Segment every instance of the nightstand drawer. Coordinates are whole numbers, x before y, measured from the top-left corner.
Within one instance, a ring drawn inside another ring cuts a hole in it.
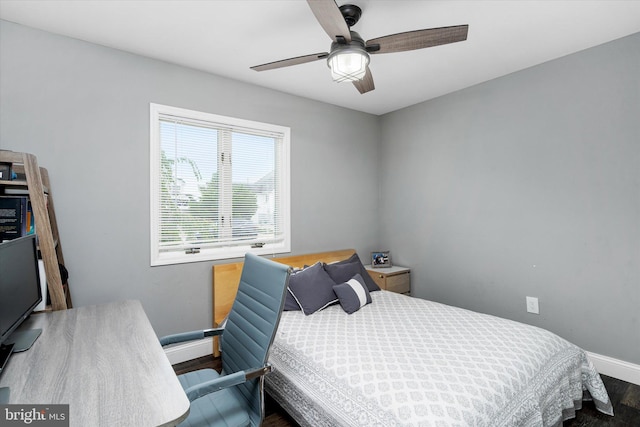
[[[372,278],[380,288],[389,291],[399,293],[409,293],[411,290],[410,268],[394,266],[389,268],[375,268],[366,266],[366,269]]]
[[[399,293],[405,293],[410,292],[410,276],[409,272],[408,272],[386,277],[386,290]]]
[[[377,274],[376,272],[369,271],[369,273],[372,278],[377,285],[382,289],[386,289],[386,280],[384,275]]]

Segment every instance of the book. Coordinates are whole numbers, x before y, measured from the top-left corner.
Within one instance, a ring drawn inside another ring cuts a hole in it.
[[[12,178],[12,164],[10,163],[0,162],[0,180],[11,180]]]
[[[31,203],[28,197],[8,197],[4,196],[0,198],[0,241],[9,240],[35,233],[35,222]]]

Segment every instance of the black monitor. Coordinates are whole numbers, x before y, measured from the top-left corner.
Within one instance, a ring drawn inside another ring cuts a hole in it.
[[[19,342],[25,337],[18,338],[14,331],[23,323],[42,300],[36,241],[35,234],[0,243],[0,373],[12,352],[27,350],[39,335],[39,330],[28,333],[27,342]]]

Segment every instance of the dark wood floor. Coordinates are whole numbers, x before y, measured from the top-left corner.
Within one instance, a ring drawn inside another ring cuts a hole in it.
[[[592,402],[584,402],[581,410],[577,412],[576,418],[564,422],[563,427],[640,427],[640,386],[632,384],[610,377],[601,375],[614,407],[614,417],[607,416],[597,411]],[[294,427],[299,426],[278,404],[267,396],[265,400],[266,415],[263,426],[268,427]],[[174,365],[177,375],[197,369],[212,368],[220,371],[220,359],[208,356]]]

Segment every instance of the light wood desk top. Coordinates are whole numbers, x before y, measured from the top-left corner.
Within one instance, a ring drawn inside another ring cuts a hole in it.
[[[32,315],[21,327],[42,328],[43,332],[30,350],[12,355],[0,379],[0,387],[10,387],[10,403],[29,404],[70,404],[70,426],[116,426],[120,427],[171,426],[185,419],[189,411],[189,403],[139,301],[124,301],[113,303]]]

